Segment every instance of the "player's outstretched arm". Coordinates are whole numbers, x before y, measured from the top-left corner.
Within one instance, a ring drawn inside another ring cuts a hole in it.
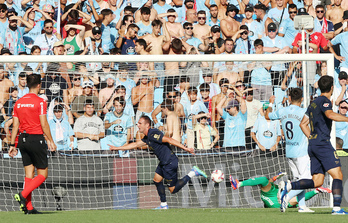
[[[186,147],[176,140],[175,139],[164,136],[163,135],[162,142],[164,143],[168,143],[172,145],[182,149],[194,155],[195,155],[194,150],[193,148],[188,148]]]
[[[348,122],[348,117],[342,115],[334,112],[332,110],[329,110],[325,111],[325,113],[326,117],[334,121],[341,122]]]
[[[146,145],[146,143],[142,141],[136,141],[138,142],[134,142],[120,147],[113,146],[109,144],[108,145],[110,150],[128,150],[140,148]]]

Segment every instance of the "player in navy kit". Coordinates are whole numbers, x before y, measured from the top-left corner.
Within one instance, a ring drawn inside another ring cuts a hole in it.
[[[330,99],[333,92],[333,78],[329,76],[322,76],[318,82],[319,87],[321,91],[321,95],[312,102],[308,108],[300,124],[300,126],[303,132],[309,139],[308,153],[311,161],[311,171],[312,179],[302,179],[298,181],[285,183],[281,186],[281,211],[284,212],[290,198],[287,194],[289,190],[299,190],[319,187],[324,183],[325,172],[327,172],[333,177],[332,192],[334,200],[334,206],[332,212],[333,215],[344,215],[348,214],[347,212],[340,208],[342,197],[342,190],[343,192],[342,181],[343,176],[341,169],[341,164],[335,150],[330,143],[330,134],[332,125],[332,121],[348,122],[348,117],[336,113],[332,111],[332,105]]]
[[[158,193],[161,201],[161,205],[157,209],[169,209],[166,201],[165,188],[163,184],[163,179],[166,179],[169,185],[168,187],[171,193],[177,193],[181,188],[185,186],[192,177],[201,175],[207,178],[207,175],[197,167],[195,165],[192,169],[188,174],[181,179],[178,180],[177,176],[178,162],[178,158],[171,149],[170,145],[180,148],[194,155],[194,149],[186,147],[179,142],[171,138],[167,137],[159,130],[155,128],[151,128],[151,119],[147,116],[141,116],[137,124],[140,133],[143,133],[145,136],[142,140],[119,147],[117,147],[110,145],[110,150],[127,150],[141,148],[147,145],[152,152],[156,155],[160,162],[157,167],[153,181],[157,188]]]

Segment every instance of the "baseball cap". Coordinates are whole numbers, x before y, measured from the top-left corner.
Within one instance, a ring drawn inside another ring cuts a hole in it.
[[[298,8],[298,12],[297,15],[309,15],[306,10],[305,8],[300,8],[299,10]]]
[[[53,48],[56,47],[60,46],[64,46],[63,42],[62,41],[58,41],[54,43]]]
[[[84,82],[82,85],[82,88],[84,88],[88,87],[93,88],[93,83],[89,81],[86,81],[88,82]]]
[[[13,8],[8,8],[8,13],[17,13],[15,9]]]
[[[220,27],[218,25],[214,25],[211,27],[211,31],[212,33],[219,32],[221,31]]]
[[[238,107],[239,106],[239,102],[237,100],[233,99],[230,101],[229,100],[228,106],[227,104],[226,109],[229,109],[233,107]]]
[[[347,73],[345,71],[341,71],[339,74],[338,78],[341,79],[347,79],[348,77]]]
[[[238,14],[239,13],[239,9],[234,5],[233,4],[229,4],[228,3],[226,12],[233,11],[237,12],[235,13]]]
[[[265,110],[269,108],[270,103],[269,102],[265,102],[263,105],[263,110]]]
[[[94,35],[98,33],[100,33],[101,35],[102,32],[100,27],[96,26],[92,28],[92,34]]]
[[[3,48],[1,51],[1,55],[5,54],[9,54],[12,55],[12,54],[8,48]]]
[[[253,12],[254,10],[253,6],[251,5],[247,5],[245,9],[245,12],[249,11],[247,12]]]
[[[277,30],[277,27],[275,23],[270,23],[269,25],[268,23],[267,30],[269,31],[273,31]]]
[[[53,9],[52,5],[48,4],[46,4],[42,6],[42,10],[45,12],[49,12],[54,13],[54,9]]]
[[[109,74],[108,74],[105,76],[105,80],[109,79],[110,78],[114,80],[115,82],[116,80],[114,76],[115,75]]]

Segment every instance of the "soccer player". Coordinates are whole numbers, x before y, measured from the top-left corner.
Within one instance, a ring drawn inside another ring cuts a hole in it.
[[[19,148],[22,156],[22,159],[25,172],[25,180],[24,189],[19,193],[14,196],[15,200],[19,202],[21,211],[22,211],[26,214],[42,214],[32,207],[31,198],[31,193],[45,181],[48,175],[47,146],[50,151],[55,151],[57,147],[54,142],[52,137],[46,115],[47,107],[46,102],[38,96],[41,86],[41,75],[27,75],[27,85],[30,92],[18,100],[14,106],[13,121],[13,125],[9,155],[12,159],[18,152],[17,148]],[[18,143],[16,149],[15,142],[17,136],[18,130],[20,130],[20,134],[18,138]],[[35,167],[37,171],[37,175],[34,179]]]
[[[279,186],[273,183],[278,179],[287,174],[284,172],[280,172],[275,176],[268,180],[266,177],[261,177],[253,178],[239,182],[237,179],[233,179],[232,175],[230,175],[231,186],[235,190],[241,187],[248,186],[254,186],[261,185],[261,199],[263,202],[265,208],[280,208],[280,204],[278,198]],[[320,187],[316,189],[305,193],[305,199],[306,201],[310,199],[316,195],[320,193],[331,193],[331,189]],[[289,202],[288,207],[293,207],[299,204],[299,197],[293,197]],[[300,210],[299,208],[299,212],[305,212]]]
[[[290,106],[286,107],[283,107],[276,111],[268,114],[267,111],[265,116],[268,115],[269,119],[274,120],[280,120],[283,127],[284,134],[286,141],[286,156],[291,170],[294,178],[294,180],[305,179],[311,179],[310,166],[310,159],[308,155],[308,142],[305,135],[303,133],[300,128],[300,123],[307,109],[300,107],[303,99],[303,91],[299,88],[292,88],[289,95]],[[315,212],[307,208],[305,204],[305,190],[292,190],[289,195],[291,197],[297,196],[299,203],[299,212]],[[274,103],[275,97],[270,97],[270,103]],[[272,106],[268,107],[268,111],[272,111]]]
[[[128,150],[132,149],[141,148],[148,145],[149,149],[155,153],[160,162],[155,172],[155,175],[153,181],[157,188],[158,193],[161,201],[161,205],[155,209],[168,209],[168,206],[166,200],[165,188],[163,184],[163,179],[165,178],[169,184],[169,189],[172,194],[176,193],[187,184],[187,183],[192,177],[201,175],[206,178],[208,178],[204,171],[200,170],[198,167],[194,166],[190,172],[185,176],[181,179],[177,180],[178,158],[173,152],[170,145],[180,148],[194,155],[194,148],[188,148],[172,138],[166,137],[162,132],[155,128],[151,128],[151,119],[147,116],[141,116],[137,124],[140,133],[142,133],[146,136],[140,141],[135,142],[119,147],[117,147],[110,145],[110,150]]]
[[[341,164],[335,150],[330,143],[330,134],[333,121],[348,122],[348,117],[332,112],[332,104],[330,100],[333,92],[333,78],[330,76],[322,76],[318,82],[319,87],[321,91],[321,95],[312,102],[308,108],[300,124],[300,126],[303,132],[309,139],[308,153],[311,161],[311,171],[312,179],[304,179],[294,182],[285,182],[281,187],[281,211],[284,213],[288,202],[291,197],[287,194],[291,190],[299,190],[319,187],[324,183],[325,172],[327,172],[333,177],[332,190],[334,201],[332,213],[334,215],[344,215],[348,214],[340,207],[342,199],[342,177]]]

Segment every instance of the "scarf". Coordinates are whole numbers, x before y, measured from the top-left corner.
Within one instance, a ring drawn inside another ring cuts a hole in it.
[[[328,33],[328,23],[326,18],[324,17],[323,16],[322,25],[320,22],[317,18],[315,18],[314,23],[315,25],[314,32]]]

